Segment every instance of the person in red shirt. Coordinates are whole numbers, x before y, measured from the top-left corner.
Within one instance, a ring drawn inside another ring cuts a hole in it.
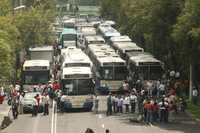
[[[55,91],[60,89],[60,85],[56,80],[53,84],[53,90]]]
[[[40,98],[39,94],[36,95],[37,105],[37,112],[39,112],[39,110]]]

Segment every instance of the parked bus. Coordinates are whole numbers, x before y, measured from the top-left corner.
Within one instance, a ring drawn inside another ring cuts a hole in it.
[[[100,24],[98,28],[99,32],[104,38],[106,41],[109,41],[110,38],[113,37],[121,36],[121,34],[115,29],[109,25],[107,24]]]
[[[90,67],[66,67],[62,69],[61,84],[64,96],[65,94],[66,96],[66,98],[64,104],[64,109],[67,110],[73,108],[83,108],[89,111],[92,110],[93,104],[93,99],[92,95],[94,94],[94,84],[92,74]]]
[[[77,44],[77,31],[73,28],[64,28],[60,36],[59,41],[60,39],[60,45],[63,47],[61,48],[66,48],[70,46],[76,46]]]
[[[127,55],[129,59],[128,63],[129,75],[132,79],[133,81],[138,79],[147,80],[156,80],[161,79],[163,72],[164,68],[164,64],[151,55],[147,53],[135,52],[131,52],[127,54]]]
[[[92,70],[92,65],[93,65],[91,60],[90,59],[81,49],[75,48],[73,49],[71,48],[62,53],[63,59],[62,68],[69,67],[90,67]]]
[[[104,44],[105,42],[104,38],[101,36],[86,36],[85,39],[85,45],[84,43],[85,47],[88,47],[88,45],[93,44]]]
[[[50,82],[50,80],[51,75],[50,64],[49,60],[28,60],[26,61],[25,61],[23,65],[22,76],[22,86],[24,90],[31,91],[33,90],[34,86],[37,86],[48,83],[49,80]]]
[[[127,59],[126,54],[126,53],[131,52],[144,52],[144,49],[138,46],[133,42],[114,42],[116,43],[112,43],[111,46],[115,49],[118,54],[119,52],[119,54],[123,59]]]
[[[118,54],[116,54],[114,50],[110,47],[109,46],[104,44],[105,45],[89,45],[88,48],[88,54],[93,62],[93,69],[95,80],[95,88],[100,91],[104,91],[106,90],[115,92],[122,88],[123,81],[126,80],[126,77],[128,73],[126,66],[126,62],[122,59],[120,58]]]

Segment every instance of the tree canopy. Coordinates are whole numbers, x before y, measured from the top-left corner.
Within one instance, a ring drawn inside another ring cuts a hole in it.
[[[198,60],[199,55],[200,51],[200,17],[200,1],[198,0],[116,0],[102,0],[101,5],[101,14],[104,18],[116,20],[118,28],[122,33],[130,36],[133,40],[135,42],[142,47],[148,52],[150,52],[165,63],[166,69],[172,69],[181,72],[183,77],[187,78],[188,74],[189,64],[192,59],[195,64],[200,64]]]

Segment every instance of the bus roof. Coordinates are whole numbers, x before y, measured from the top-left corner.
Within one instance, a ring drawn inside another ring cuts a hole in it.
[[[49,67],[50,65],[50,64],[49,60],[26,60],[23,65],[23,67],[33,67],[37,66],[35,67],[40,66],[44,66]]]
[[[83,35],[96,35],[96,29],[93,27],[82,27],[81,26],[80,31]]]
[[[129,42],[133,41],[129,38],[130,37],[125,35],[123,36],[111,37],[110,40],[112,42]]]
[[[100,31],[103,35],[103,36],[107,37],[120,36],[121,35],[117,30],[112,27],[108,25],[109,26],[100,25],[99,27]]]
[[[39,47],[29,48],[29,51],[35,52],[40,51],[53,51],[53,46],[43,46]]]
[[[85,38],[87,42],[93,42],[91,43],[100,42],[105,43],[105,41],[103,37],[101,36],[86,36]]]
[[[137,66],[142,65],[143,66],[154,65],[158,65],[158,66],[162,65],[162,62],[157,59],[151,55],[140,53],[142,54],[139,54],[135,56],[130,57],[129,61],[133,63]]]
[[[88,63],[91,67],[92,65],[92,63],[90,59],[81,49],[76,48],[71,50],[70,50],[63,54],[64,58],[63,66],[64,65],[65,67],[65,64],[70,63],[81,63],[79,64],[84,63]]]
[[[144,49],[136,45],[136,43],[132,42],[116,42],[112,44],[111,44],[115,49],[119,50],[123,53],[134,51],[144,52]]]

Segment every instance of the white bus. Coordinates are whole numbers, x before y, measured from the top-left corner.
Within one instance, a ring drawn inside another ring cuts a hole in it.
[[[105,44],[105,41],[103,37],[101,36],[86,36],[85,39],[85,45],[84,43],[85,47],[88,47],[88,45],[93,44]]]
[[[54,52],[53,46],[43,46],[39,47],[29,48],[30,55],[30,59],[33,60],[49,60],[51,64],[52,62],[53,64],[53,60]]]
[[[116,42],[111,44],[110,44],[116,51],[116,52],[120,54],[120,55],[123,59],[127,59],[126,54],[126,53],[131,52],[144,52],[144,49],[138,46],[133,42]]]
[[[104,90],[113,91],[118,91],[122,86],[123,81],[126,80],[126,77],[128,73],[125,60],[124,60],[116,53],[115,53],[114,49],[113,49],[107,45],[89,45],[88,48],[88,54],[93,62],[93,70],[95,78],[95,88],[100,91]]]
[[[111,37],[113,37],[121,36],[121,34],[115,29],[109,25],[104,24],[100,24],[100,27],[99,25],[98,29],[100,33],[104,38],[107,42]]]
[[[135,52],[131,52],[127,54],[127,55],[129,59],[128,63],[129,75],[133,81],[138,80],[136,79],[149,80],[156,80],[161,79],[163,72],[164,68],[164,64],[151,55],[147,53]]]
[[[92,64],[93,65],[91,60],[90,59],[81,49],[75,48],[69,48],[69,49],[64,52],[65,51],[61,51],[64,53],[62,53],[63,59],[61,60],[63,60],[62,64],[62,68],[67,67],[87,67],[92,68]]]
[[[62,69],[61,84],[63,93],[67,96],[66,97],[64,103],[64,109],[67,110],[73,108],[83,108],[89,111],[92,110],[93,104],[93,99],[92,95],[94,94],[94,85],[92,73],[91,69],[88,67],[67,67]]]
[[[51,75],[50,64],[49,60],[29,60],[25,61],[23,65],[22,76],[22,86],[24,90],[31,91],[33,90],[34,86],[36,86],[48,83],[48,82],[50,79]]]

